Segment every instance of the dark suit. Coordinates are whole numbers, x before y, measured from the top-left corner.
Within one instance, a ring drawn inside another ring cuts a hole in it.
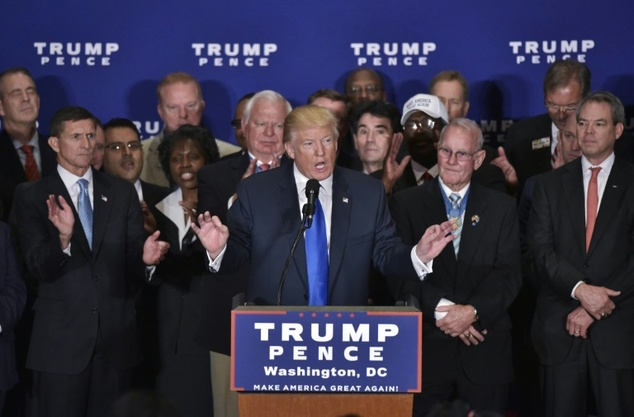
[[[158,344],[160,355],[160,368],[157,381],[157,389],[176,405],[182,415],[191,416],[208,416],[213,415],[209,352],[194,341],[195,332],[201,320],[207,320],[201,316],[201,306],[210,301],[203,299],[201,288],[204,281],[211,279],[205,266],[206,256],[202,248],[197,248],[196,237],[190,228],[182,240],[182,250],[177,225],[161,211],[156,211],[157,228],[161,231],[161,239],[170,243],[170,249],[156,271],[155,277],[159,285],[157,294]]]
[[[588,254],[585,249],[585,201],[581,158],[538,178],[532,197],[532,210],[528,227],[529,244],[541,282],[532,331],[533,341],[542,365],[548,367],[560,366],[570,359],[573,350],[584,347],[593,353],[601,367],[613,370],[629,370],[628,386],[632,387],[631,371],[634,366],[634,327],[634,183],[634,167],[628,162],[616,158],[605,186]],[[596,321],[590,326],[588,339],[575,338],[566,331],[566,316],[581,304],[571,296],[572,289],[580,281],[621,291],[621,295],[613,298],[617,308],[607,319]],[[546,392],[546,401],[569,396],[572,403],[584,403],[585,384],[581,393],[571,387],[571,382],[567,379],[558,381],[557,392]],[[618,398],[621,381],[613,387],[617,398],[602,397],[598,402],[615,405],[617,411],[613,413],[599,411],[599,415],[634,415],[631,400],[625,410],[619,408],[624,398]],[[631,391],[626,396],[631,399]]]
[[[226,355],[230,355],[232,298],[237,294],[246,292],[246,281],[249,267],[248,263],[229,276],[218,277],[212,276],[203,281],[201,289],[204,294],[201,315],[204,319],[200,321],[196,339],[201,345],[211,351]],[[229,157],[204,167],[198,173],[198,212],[203,213],[208,211],[213,215],[218,216],[222,222],[226,224],[227,206],[229,198],[235,194],[237,186],[249,165],[249,154],[245,152],[241,155],[236,157]]]
[[[457,261],[452,242],[433,260],[433,272],[418,283],[392,280],[396,298],[403,299],[409,292],[419,299],[424,318],[423,353],[423,383],[422,392],[415,402],[415,415],[424,416],[433,403],[449,399],[440,397],[445,391],[437,391],[439,384],[454,384],[464,375],[474,386],[482,386],[482,391],[460,393],[475,409],[493,409],[503,414],[506,396],[500,404],[487,403],[482,394],[487,384],[499,386],[510,382],[513,376],[511,360],[510,331],[511,325],[507,310],[517,293],[521,284],[518,223],[514,201],[511,197],[471,182],[464,219]],[[404,242],[411,244],[418,241],[429,226],[447,221],[447,213],[439,180],[435,180],[393,195],[390,205],[397,229]],[[435,324],[434,311],[442,297],[458,304],[475,306],[480,317],[479,326],[487,331],[484,342],[476,346],[467,346],[458,338],[453,338],[445,334]]]
[[[13,198],[15,191],[17,185],[27,181],[26,174],[14,145],[6,130],[0,131],[0,154],[2,157],[0,165],[0,197],[4,210],[1,220],[6,222],[9,217],[13,202]],[[54,171],[57,165],[56,158],[56,154],[48,144],[48,137],[40,134],[38,140],[41,162],[40,173],[42,177],[46,176]]]
[[[97,350],[112,368],[122,371],[132,368],[139,359],[133,294],[145,276],[142,252],[145,235],[138,196],[130,183],[93,170],[94,197],[93,250],[90,250],[79,218],[68,192],[57,171],[21,190],[16,196],[17,223],[20,227],[20,242],[30,274],[39,281],[38,293],[33,306],[35,314],[26,367],[42,373],[68,375],[75,375],[85,371],[92,362]],[[48,218],[46,200],[49,194],[64,197],[72,209],[75,218],[70,258],[60,248],[59,232]],[[55,416],[55,411],[42,401],[40,407]],[[106,392],[108,387],[104,382],[102,389]]]
[[[364,174],[336,166],[333,175],[329,275],[329,305],[366,305],[368,298],[368,278],[370,269],[373,265],[383,273],[409,279],[418,279],[410,258],[411,246],[404,246],[396,234],[385,200],[385,194],[382,184]],[[229,212],[227,222],[230,232],[228,246],[219,272],[234,270],[247,260],[251,262],[247,295],[247,299],[261,305],[276,305],[279,278],[301,221],[297,190],[293,170],[294,164],[286,164],[280,168],[268,171],[248,178],[238,184],[238,198]],[[304,241],[301,239],[288,272],[281,302],[286,305],[306,305],[308,297],[306,262]]]
[[[552,120],[547,113],[517,122],[511,125],[507,133],[504,146],[508,160],[515,169],[519,182],[519,196],[526,180],[532,176],[552,170],[551,151],[552,139]],[[631,131],[624,131],[622,137],[617,141],[615,150],[616,154],[632,161],[633,140]],[[547,138],[547,143],[538,142],[542,138]],[[572,114],[568,117],[576,117]]]
[[[511,125],[507,133],[504,146],[507,158],[516,171],[520,186],[520,190],[522,189],[526,180],[530,177],[538,174],[552,170],[551,154],[552,134],[552,120],[547,113],[520,121]],[[547,138],[540,142],[539,140],[543,138]]]
[[[162,200],[165,196],[169,194],[169,190],[168,188],[145,182],[146,181],[140,181],[143,194],[143,199],[147,204],[150,209],[152,209],[156,203]]]
[[[156,389],[156,376],[158,372],[160,361],[158,349],[157,298],[157,293],[158,287],[155,285],[143,285],[140,289],[136,301],[137,323],[139,333],[140,347],[142,358],[141,362],[133,372],[132,383],[132,388],[141,388]],[[169,189],[164,187],[142,181],[140,181],[144,201],[156,219],[158,215],[154,205],[169,194]]]
[[[26,287],[19,270],[14,248],[14,242],[11,237],[10,230],[7,224],[0,222],[0,324],[1,328],[0,337],[0,414],[2,414],[4,400],[6,393],[18,380],[14,343],[14,335],[13,331],[23,311],[26,301]]]

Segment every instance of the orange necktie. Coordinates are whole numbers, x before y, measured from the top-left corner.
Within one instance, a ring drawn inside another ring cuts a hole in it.
[[[40,174],[33,153],[33,145],[24,145],[19,148],[26,154],[25,168],[24,166],[26,176],[29,181],[36,180],[40,178]]]
[[[598,193],[597,178],[601,167],[591,167],[591,178],[588,186],[587,201],[587,215],[586,238],[586,251],[588,251],[596,220],[598,208]]]

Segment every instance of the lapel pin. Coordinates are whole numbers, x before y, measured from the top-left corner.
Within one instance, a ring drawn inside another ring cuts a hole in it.
[[[342,199],[343,203],[346,203],[346,205],[349,201],[347,197],[343,197]]]
[[[480,220],[479,216],[476,214],[474,214],[471,218],[472,226],[475,226]]]
[[[106,196],[102,195],[101,196],[102,201],[107,202],[108,200]]]

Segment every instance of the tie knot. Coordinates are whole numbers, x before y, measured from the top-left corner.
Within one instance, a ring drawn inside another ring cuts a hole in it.
[[[82,178],[78,180],[77,183],[79,185],[80,189],[82,192],[88,189],[88,180]]]
[[[22,145],[20,148],[24,153],[28,155],[33,153],[33,151],[34,147],[31,145]]]
[[[451,202],[453,207],[455,208],[459,206],[460,204],[461,196],[457,193],[451,193],[449,197],[450,202]]]
[[[592,167],[590,168],[591,172],[591,179],[596,179],[600,170],[601,170],[601,167]]]
[[[271,166],[270,164],[262,163],[259,167],[261,171],[265,171],[269,170]]]

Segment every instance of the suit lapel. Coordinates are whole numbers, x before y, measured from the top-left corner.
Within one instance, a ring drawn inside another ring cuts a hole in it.
[[[471,183],[470,189],[466,204],[460,241],[458,256],[459,261],[458,268],[459,268],[458,275],[463,276],[461,269],[466,268],[472,264],[472,260],[480,244],[480,236],[485,230],[488,223],[487,214],[487,203],[482,199],[476,184]]]
[[[338,273],[341,266],[344,255],[349,228],[351,211],[354,202],[348,190],[348,182],[339,174],[339,170],[335,169],[333,176],[333,186],[330,241],[329,262],[329,294],[331,293],[337,282],[340,276]]]
[[[27,180],[25,172],[19,158],[18,152],[15,148],[12,141],[7,132],[4,129],[0,134],[0,155],[2,155],[2,162],[5,166],[6,171],[10,173],[16,184],[28,181]]]
[[[93,241],[92,245],[93,249],[93,254],[98,254],[108,226],[108,221],[114,201],[115,196],[111,194],[110,185],[105,175],[102,175],[94,170],[93,171]]]
[[[621,197],[626,188],[631,180],[632,176],[624,172],[625,170],[623,164],[617,159],[614,163],[607,181],[603,194],[589,248],[588,254],[590,254],[602,237],[611,221],[615,217],[615,213],[618,208]]]
[[[250,160],[249,154],[246,152],[239,157],[234,158],[231,162],[232,174],[236,185],[240,181],[245,172],[248,167]]]
[[[75,221],[73,227],[73,235],[71,240],[73,247],[70,251],[76,250],[73,248],[78,247],[89,260],[92,255],[76,209],[68,191],[56,169],[51,176],[42,180],[43,181],[50,181],[50,186],[49,193],[59,197],[59,196],[63,197],[72,210]]]
[[[301,225],[301,218],[299,214],[299,204],[297,196],[297,192],[293,170],[293,164],[289,164],[276,169],[285,170],[277,188],[277,200],[281,218],[281,233],[286,236],[289,252]],[[307,271],[304,239],[302,238],[299,242],[293,257],[293,261],[298,275],[307,289]]]
[[[48,175],[52,172],[56,170],[57,164],[57,155],[52,149],[48,143],[49,137],[38,132],[38,138],[40,150],[41,168],[41,176],[43,177]]]
[[[581,168],[581,159],[579,158],[566,166],[561,178],[564,195],[563,201],[565,202],[565,206],[558,209],[568,211],[567,217],[570,221],[574,240],[581,251],[581,253],[585,253],[585,200],[583,184],[583,176]]]
[[[425,213],[431,213],[431,222],[425,225],[421,231],[421,236],[429,226],[447,221],[447,213],[444,201],[443,191],[437,176],[430,185],[423,184],[421,189],[426,191],[429,190],[429,194],[422,199],[425,205],[423,209]],[[455,270],[457,262],[452,242],[448,243],[436,259],[439,261],[434,261],[434,268],[438,269],[445,268],[445,274],[452,277],[455,276]]]

